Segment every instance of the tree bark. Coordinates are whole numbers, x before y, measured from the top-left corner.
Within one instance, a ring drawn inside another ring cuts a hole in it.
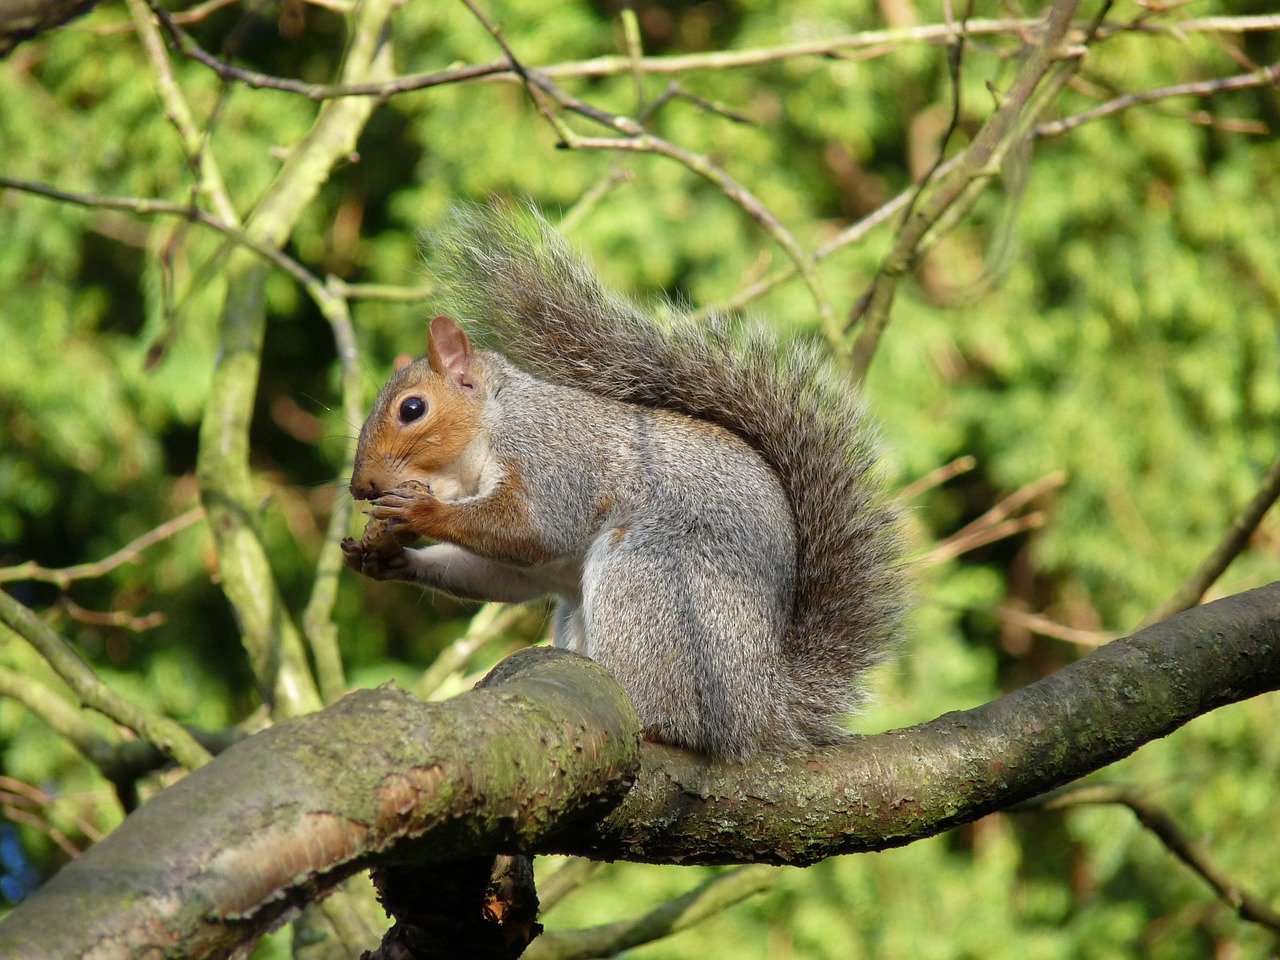
[[[107,838],[73,861],[0,923],[0,958],[63,958],[222,957],[292,918],[303,903],[322,897],[348,876],[378,863],[460,860],[486,852],[523,850],[567,842],[556,835],[595,821],[622,798],[638,769],[639,724],[624,692],[601,667],[563,651],[525,650],[500,665],[497,684],[431,705],[391,688],[357,692],[319,713],[288,721],[237,744],[144,805]]]

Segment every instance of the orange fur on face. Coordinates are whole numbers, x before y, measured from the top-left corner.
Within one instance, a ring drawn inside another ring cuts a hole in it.
[[[433,370],[424,358],[401,368],[386,385],[362,431],[351,485],[353,495],[360,499],[367,499],[415,480],[430,487],[432,479],[445,475],[480,432],[482,403],[468,391],[453,385]],[[427,414],[415,421],[403,424],[399,415],[401,404],[408,398],[417,396],[427,404]]]

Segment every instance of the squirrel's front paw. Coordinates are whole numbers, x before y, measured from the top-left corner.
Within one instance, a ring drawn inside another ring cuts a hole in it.
[[[370,509],[366,512],[373,520],[385,524],[389,531],[399,532],[398,528],[410,524],[415,510],[421,511],[425,502],[435,502],[429,486],[418,481],[410,480],[398,487],[384,493],[372,500]]]
[[[364,576],[377,580],[400,579],[411,579],[411,559],[402,547],[396,549],[392,552],[374,549],[370,544],[347,537],[341,543],[345,565]]]

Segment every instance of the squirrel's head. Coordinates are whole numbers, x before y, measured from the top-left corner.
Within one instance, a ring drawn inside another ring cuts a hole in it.
[[[430,484],[432,476],[446,474],[480,432],[484,394],[482,358],[475,353],[463,328],[450,317],[436,316],[430,324],[427,354],[416,359],[406,354],[396,358],[393,375],[383,387],[360,433],[350,490],[356,500],[373,499],[411,479]]]

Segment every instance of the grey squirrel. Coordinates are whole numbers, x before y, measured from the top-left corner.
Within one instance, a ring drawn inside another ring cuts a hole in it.
[[[466,599],[520,602],[551,593],[559,598],[554,643],[590,657],[609,669],[633,700],[648,739],[733,759],[829,744],[847,736],[839,721],[861,699],[853,679],[884,656],[903,604],[894,508],[879,488],[874,439],[851,388],[813,346],[782,344],[760,329],[736,332],[722,319],[699,325],[671,307],[664,323],[651,319],[628,300],[607,291],[544,220],[509,208],[462,207],[427,241],[435,273],[474,336],[496,343],[502,353],[475,349],[463,327],[445,315],[432,320],[424,357],[399,357],[361,432],[350,489],[355,499],[373,501],[364,538],[342,543],[347,565],[370,578],[407,580]],[[418,549],[405,546],[420,535],[440,542]]]

